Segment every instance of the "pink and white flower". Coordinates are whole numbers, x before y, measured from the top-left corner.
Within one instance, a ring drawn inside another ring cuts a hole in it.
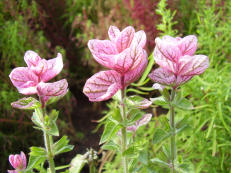
[[[102,71],[94,75],[88,79],[84,87],[83,91],[87,97],[88,96],[90,101],[101,101],[109,99],[120,89],[123,89],[127,86],[134,81],[138,79],[144,70],[147,64],[147,54],[144,49],[146,42],[146,35],[144,31],[135,32],[134,28],[130,26],[127,27],[121,31],[115,26],[110,26],[108,33],[110,40],[99,40],[95,39],[88,42],[88,46],[94,58],[97,62],[111,70],[106,71]]]
[[[27,51],[25,54],[24,59],[27,65],[27,67],[18,67],[12,70],[12,71],[9,76],[13,84],[18,90],[21,94],[27,95],[38,94],[42,103],[43,108],[44,107],[47,101],[52,97],[60,97],[64,96],[67,92],[68,83],[67,83],[66,79],[61,80],[57,82],[51,83],[45,83],[50,80],[60,73],[63,67],[62,54],[58,53],[57,57],[49,60],[47,60],[40,58],[38,54],[33,51]]]
[[[46,82],[50,80],[60,73],[63,67],[62,55],[59,52],[57,57],[53,59],[49,60],[41,59],[38,54],[33,51],[27,51],[25,54],[24,59],[28,67],[18,67],[12,70],[12,71],[9,76],[13,84],[18,90],[21,93],[25,95],[37,94],[37,85],[41,82]]]
[[[9,161],[12,166],[15,170],[8,170],[8,173],[19,173],[17,172],[22,171],[26,169],[27,161],[26,162],[26,157],[24,153],[25,152],[21,152],[19,156],[19,154],[14,155],[10,155],[9,157]]]
[[[176,38],[169,36],[165,36],[161,38],[155,38],[156,45],[153,56],[154,56],[155,61],[160,67],[153,71],[149,76],[152,80],[158,83],[165,85],[171,86],[175,88],[191,79],[193,76],[201,74],[208,68],[209,64],[209,60],[207,56],[203,55],[194,55],[197,48],[197,39],[195,35],[190,35],[183,38],[177,37]]]

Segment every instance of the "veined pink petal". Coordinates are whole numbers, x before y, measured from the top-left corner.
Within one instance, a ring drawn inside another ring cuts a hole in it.
[[[180,50],[176,44],[174,43],[176,42],[170,42],[163,40],[162,41],[159,37],[155,39],[156,45],[155,50],[157,55],[161,54],[164,58],[166,58],[171,61],[176,62],[177,62],[179,57],[182,55]],[[154,56],[154,57],[157,62],[156,58],[160,57],[158,56]]]
[[[16,169],[16,167],[14,167],[14,160],[14,155],[11,154],[9,157],[9,161],[12,166],[13,167]]]
[[[175,63],[167,58],[161,53],[157,47],[155,47],[153,55],[154,58],[156,63],[161,67],[165,69],[174,73],[176,70],[176,63]]]
[[[182,76],[189,76],[198,75],[202,73],[208,68],[209,64],[209,60],[207,56],[203,55],[198,55],[192,56],[186,55],[182,57],[181,57],[179,61],[178,74]]]
[[[95,60],[102,65],[106,67],[111,68],[111,66],[110,62],[113,56],[117,54],[119,54],[118,53],[115,46],[111,41],[107,40],[98,40],[94,39],[96,40],[89,40],[88,42],[88,46]]]
[[[44,73],[48,70],[48,67],[47,60],[43,59],[41,60],[40,60],[36,66],[30,66],[30,68],[35,74],[39,76]]]
[[[175,87],[177,87],[183,84],[192,78],[194,76],[184,76],[178,75],[175,83]]]
[[[128,48],[124,50],[124,51],[119,54],[114,56],[112,60],[112,69],[117,71],[118,72],[122,74],[126,73],[126,72],[135,68],[140,64],[143,58],[144,54],[143,49],[141,47],[137,47],[133,46],[133,47]]]
[[[169,72],[166,70],[160,67],[153,71],[149,74],[149,78],[150,78],[155,82],[160,83],[158,84],[169,85],[174,85],[176,81],[176,78],[174,74]]]
[[[182,53],[182,55],[190,55],[192,56],[195,52],[197,48],[197,37],[193,35],[188,35],[190,36],[187,36],[180,40],[178,46],[180,49]]]
[[[125,76],[124,78],[125,84],[126,86],[135,81],[141,76],[144,71],[146,67],[148,62],[148,58],[146,57],[148,57],[146,52],[143,48],[143,55],[138,59],[137,60],[139,61],[134,62],[137,64],[133,66],[136,67],[131,69],[126,73],[125,72]]]
[[[118,52],[122,52],[124,50],[129,47],[133,39],[135,32],[134,28],[130,26],[129,26],[124,29],[122,31],[118,37],[117,37],[116,41],[116,45]]]
[[[119,36],[120,32],[120,30],[115,26],[110,26],[108,32],[109,37],[111,41],[115,42],[116,38]]]
[[[33,66],[37,66],[38,62],[41,60],[40,56],[35,52],[30,50],[26,52],[24,56],[24,59],[26,63],[28,66],[29,67]]]
[[[38,83],[38,76],[33,73],[29,68],[25,67],[20,67],[13,69],[9,76],[14,86],[18,89],[20,93],[27,95],[35,94],[37,92],[36,90],[36,86]]]
[[[141,119],[136,121],[135,125],[134,125],[127,127],[127,130],[133,132],[134,132],[141,126],[145,125],[151,120],[152,116],[152,114],[145,114]]]
[[[62,80],[56,82],[50,83],[46,83],[40,82],[37,87],[38,95],[41,96],[57,96],[62,95],[62,94],[67,92],[68,84],[66,79],[62,79]]]
[[[131,45],[134,45],[144,48],[146,44],[147,39],[146,36],[145,32],[142,30],[137,32],[136,32],[133,38]]]
[[[183,38],[177,37],[176,38],[168,35],[166,35],[162,37],[162,40],[168,42],[172,44],[177,44],[178,42],[179,41]]]
[[[23,169],[26,169],[27,162],[26,157],[24,153],[24,152],[21,151],[20,155],[22,159],[23,165]]]
[[[98,101],[102,101],[110,99],[122,86],[121,85],[121,75],[117,72],[113,70],[108,70],[110,71],[102,71],[97,73],[87,80],[84,87],[83,91],[85,95],[89,98],[89,100],[93,102]]]
[[[152,116],[152,114],[147,114],[143,115],[143,116],[140,120],[139,119],[137,123],[138,127],[145,125],[151,120]]]
[[[58,74],[60,73],[63,67],[63,63],[62,56],[60,53],[58,53],[56,58],[51,59],[47,61],[47,69],[46,71],[42,73],[40,77],[42,82],[44,82],[48,81],[53,78]]]

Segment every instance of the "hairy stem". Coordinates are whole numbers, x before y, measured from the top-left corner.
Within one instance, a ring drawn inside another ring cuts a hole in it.
[[[127,117],[126,118],[125,105],[124,101],[126,97],[125,88],[123,87],[123,88],[121,91],[121,113],[122,121],[125,122]],[[127,148],[127,138],[126,127],[123,127],[122,130],[122,139],[121,137],[122,145],[122,149],[121,151],[123,155],[124,152]],[[128,173],[128,163],[127,158],[126,156],[122,156],[123,170],[124,173]],[[123,76],[121,80],[122,86],[123,86],[125,86],[124,85],[124,79]]]
[[[53,141],[52,136],[47,133],[46,130],[43,130],[44,140],[46,150],[47,154],[47,158],[49,163],[49,168],[51,173],[55,173],[56,172],[55,169],[55,165],[53,157],[52,148]],[[45,117],[45,108],[44,106],[42,110],[43,113],[43,117]]]
[[[176,92],[175,89],[172,89],[171,93],[170,104],[170,126],[172,134],[171,137],[171,145],[170,149],[171,159],[171,173],[174,173],[175,171],[175,166],[174,162],[175,164],[176,154],[176,146],[175,131],[176,131],[175,124],[175,119],[174,121],[175,116],[175,112],[174,107],[172,103],[175,97]]]

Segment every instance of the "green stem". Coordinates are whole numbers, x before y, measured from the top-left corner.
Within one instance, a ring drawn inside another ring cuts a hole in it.
[[[52,136],[47,133],[46,130],[43,130],[44,140],[46,150],[47,154],[47,158],[49,163],[49,168],[51,173],[55,173],[56,172],[55,169],[55,165],[53,157],[52,149],[52,145],[53,141]],[[43,117],[45,117],[45,108],[46,107],[42,108]],[[45,125],[44,125],[45,127],[47,126]]]
[[[170,149],[171,161],[171,173],[174,173],[175,171],[175,166],[174,162],[175,164],[176,154],[176,146],[175,131],[176,131],[175,122],[174,117],[175,119],[175,112],[174,107],[172,103],[175,97],[176,92],[174,88],[173,88],[171,92],[170,105],[170,126],[172,134],[171,137],[171,145]]]
[[[125,105],[124,100],[126,96],[125,91],[125,89],[121,90],[121,99],[122,97],[121,106],[121,113],[122,121],[125,122],[127,117],[126,116],[125,109]],[[127,148],[127,140],[126,131],[126,127],[123,127],[122,130],[122,155]],[[124,173],[128,173],[128,163],[127,158],[126,156],[122,156],[123,170]]]

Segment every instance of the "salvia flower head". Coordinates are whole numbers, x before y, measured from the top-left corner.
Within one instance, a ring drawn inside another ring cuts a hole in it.
[[[169,36],[165,36],[161,38],[155,38],[156,45],[153,56],[154,56],[155,61],[160,67],[153,71],[149,76],[152,80],[160,84],[171,86],[175,88],[186,82],[192,78],[193,76],[201,74],[208,68],[209,64],[209,60],[207,56],[203,55],[194,55],[197,48],[197,39],[195,35],[190,35],[183,38],[177,37],[176,38]]]
[[[60,73],[63,67],[62,54],[58,53],[57,57],[49,60],[42,59],[36,52],[30,50],[25,53],[24,59],[27,65],[27,67],[18,67],[12,70],[12,71],[9,76],[13,84],[18,90],[21,94],[27,95],[38,94],[38,96],[42,99],[43,103],[44,106],[46,101],[51,97],[53,96],[64,95],[67,91],[67,81],[64,79],[54,83],[45,83],[50,80]]]
[[[101,101],[109,99],[120,89],[123,89],[127,86],[134,81],[138,79],[144,70],[147,64],[147,54],[144,49],[146,42],[146,35],[144,31],[135,32],[134,28],[130,26],[127,27],[121,31],[115,26],[110,26],[108,33],[110,40],[99,40],[95,39],[88,42],[88,46],[95,60],[99,63],[105,67],[109,68],[111,70],[103,71],[97,73],[87,80],[83,90],[86,96],[88,96],[90,101]]]
[[[8,173],[19,173],[17,172],[22,171],[26,169],[26,157],[24,153],[24,152],[21,151],[20,156],[19,154],[11,155],[9,157],[9,161],[12,166],[15,170],[8,170]]]

